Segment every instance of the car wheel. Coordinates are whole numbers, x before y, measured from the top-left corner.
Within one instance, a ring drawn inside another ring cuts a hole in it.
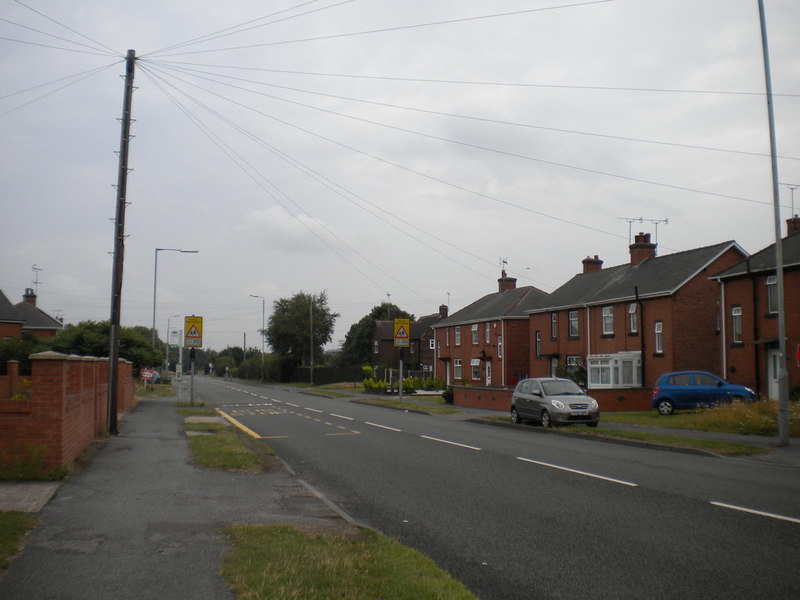
[[[553,426],[548,410],[542,410],[541,417],[541,423],[542,427],[546,428],[550,428]]]
[[[657,407],[659,414],[664,415],[669,415],[673,413],[675,409],[674,404],[669,400],[662,400],[658,402]]]
[[[512,407],[510,412],[511,416],[511,422],[515,424],[520,424],[522,423],[522,419],[519,414],[516,408],[517,407]]]

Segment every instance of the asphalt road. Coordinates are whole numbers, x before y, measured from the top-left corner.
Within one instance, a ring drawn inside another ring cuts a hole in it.
[[[429,555],[484,600],[535,598],[774,598],[800,598],[800,469],[739,459],[724,459],[623,446],[548,434],[532,427],[524,430],[486,426],[451,417],[430,416],[317,397],[275,387],[196,378],[197,396],[214,404],[262,437],[294,470],[355,519]]]

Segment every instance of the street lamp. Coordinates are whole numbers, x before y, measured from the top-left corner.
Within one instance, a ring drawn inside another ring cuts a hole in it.
[[[261,378],[262,384],[264,379],[264,363],[265,329],[265,299],[263,296],[250,294],[250,297],[256,298],[260,298],[262,301],[262,321],[261,336],[262,340],[261,349]]]
[[[194,250],[188,250],[172,248],[155,248],[154,257],[155,255],[154,264],[154,272],[153,295],[153,306],[152,329],[152,343],[155,347],[156,333],[156,292],[158,256],[158,252],[163,251],[167,251],[183,253],[197,253],[200,251]]]
[[[165,347],[166,345],[165,360],[165,367],[164,369],[165,377],[169,370],[169,353],[171,344],[170,343],[170,324],[171,318],[175,318],[183,315],[171,315],[168,319],[168,323]]]

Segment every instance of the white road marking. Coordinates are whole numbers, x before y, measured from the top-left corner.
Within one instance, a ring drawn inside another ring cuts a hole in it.
[[[351,421],[355,420],[353,418],[336,414],[332,413],[328,413],[330,414],[330,416],[338,418],[347,420]]]
[[[304,407],[305,410],[317,413],[322,413],[323,411],[312,408]]]
[[[294,404],[289,402],[286,402],[287,405],[294,407],[299,408],[299,405]]]
[[[426,439],[446,444],[464,448],[477,451],[481,451],[481,448],[476,447],[464,444],[442,439],[428,436],[424,435],[420,435],[420,437]]]
[[[392,431],[396,432],[400,432],[403,430],[387,426],[369,422],[365,422],[365,424],[375,427]]]
[[[565,467],[522,457],[517,457],[518,460],[526,462],[577,474],[627,486],[632,487],[638,487],[638,484],[630,482],[583,471],[572,469]]]
[[[715,501],[711,501],[710,504],[716,506],[753,514],[800,524],[800,519],[795,518],[773,513],[766,512],[748,508]]]

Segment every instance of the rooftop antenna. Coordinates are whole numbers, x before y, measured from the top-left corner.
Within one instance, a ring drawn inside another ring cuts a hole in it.
[[[670,222],[668,218],[660,219],[650,219],[642,217],[637,217],[633,218],[629,217],[618,217],[618,219],[627,220],[629,232],[628,238],[629,246],[632,242],[632,223],[637,222],[642,223],[646,221],[654,225],[655,231],[655,243],[658,244],[658,225],[662,223],[666,225]]]
[[[504,277],[505,275],[505,270],[508,263],[508,259],[506,258],[499,258],[499,263],[501,267],[501,272]]]
[[[32,265],[32,270],[34,273],[34,279],[33,283],[34,287],[34,294],[38,295],[38,286],[40,282],[38,278],[38,273],[44,270],[35,264]]]
[[[800,187],[800,184],[790,183],[781,183],[780,185],[786,186],[790,189],[791,197],[791,212],[790,216],[793,217],[796,215],[794,205],[794,190]]]

